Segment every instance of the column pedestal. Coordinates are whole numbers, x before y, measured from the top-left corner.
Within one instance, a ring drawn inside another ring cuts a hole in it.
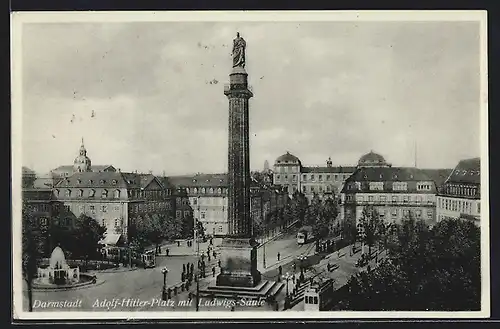
[[[221,273],[217,276],[216,283],[217,286],[241,287],[254,287],[261,282],[261,274],[257,269],[257,250],[256,243],[249,239],[241,238],[225,238],[222,243],[220,252],[221,258]]]

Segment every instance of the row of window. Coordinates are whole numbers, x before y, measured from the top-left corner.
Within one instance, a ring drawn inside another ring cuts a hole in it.
[[[308,175],[304,174],[302,176],[302,180],[300,181],[307,182],[305,181],[315,182],[332,181],[332,177],[334,181],[343,181],[348,178],[351,174],[334,174],[332,175],[328,174],[324,175],[320,174],[318,175],[314,174],[310,174],[308,180]],[[275,174],[275,181],[277,182],[281,182],[281,181],[285,182],[289,181],[290,177],[292,182],[297,182],[298,176],[299,175],[281,175],[277,174],[276,176]]]
[[[162,190],[150,191],[128,190],[128,197],[132,198],[135,197],[148,198],[158,200],[168,195],[168,192]],[[65,197],[69,198],[70,196],[84,197],[84,193],[87,196],[92,198],[96,196],[96,189],[91,189],[87,190],[79,189],[74,191],[70,189],[67,189],[63,191]],[[111,195],[115,198],[120,198],[121,194],[121,191],[117,189],[112,191],[112,195],[109,191],[110,190],[105,189],[101,191],[100,198],[107,198]],[[56,197],[63,196],[62,192],[58,189],[54,191]],[[84,192],[87,191],[87,193]]]
[[[384,203],[388,202],[397,203],[405,203],[414,202],[418,203],[427,202],[434,202],[433,197],[434,196],[430,195],[425,198],[420,195],[394,195],[391,197],[383,195],[356,195],[356,202],[362,203],[363,202],[377,202]],[[346,195],[346,201],[354,201],[353,195]]]
[[[321,186],[323,185],[313,186],[315,185],[306,186],[308,185],[303,185],[302,188],[302,192],[305,193],[313,193],[320,192],[318,193],[328,192],[332,192],[332,190],[333,190],[331,185]]]
[[[223,197],[210,197],[206,198],[191,198],[191,203],[193,206],[202,205],[227,205],[227,198]]]
[[[131,213],[146,212],[151,212],[159,210],[170,210],[171,206],[169,202],[149,202],[145,203],[141,203],[129,205]]]
[[[31,204],[27,206],[28,210],[34,212],[50,212],[51,208],[52,207],[48,204]]]
[[[197,194],[197,193],[206,194],[206,193],[213,194],[215,193],[220,194],[224,193],[225,194],[227,193],[227,189],[225,188],[212,188],[214,187],[206,188],[205,187],[199,188],[196,187],[192,188],[186,188],[186,192],[188,193],[192,193]]]
[[[464,200],[456,200],[444,198],[439,198],[438,207],[442,209],[447,210],[459,212],[461,213],[472,214],[474,210],[475,210],[478,215],[480,212],[480,202],[475,202],[476,204],[476,209],[473,209],[474,205],[474,201]]]
[[[471,187],[458,185],[453,185],[449,184],[451,185],[446,185],[444,188],[444,193],[449,194],[465,196],[476,196],[477,191],[479,190],[475,187]]]
[[[390,216],[394,219],[401,217],[406,218],[408,218],[411,214],[416,218],[422,218],[425,214],[423,210],[421,209],[416,209],[412,211],[413,210],[407,209],[393,208],[389,210],[387,209],[378,209],[378,212],[381,219],[385,219],[389,217]],[[432,219],[434,215],[434,211],[432,210],[427,210],[426,214],[428,219]]]

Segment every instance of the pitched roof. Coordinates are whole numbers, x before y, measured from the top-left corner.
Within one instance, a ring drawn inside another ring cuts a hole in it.
[[[477,158],[467,159],[461,160],[454,169],[446,181],[446,183],[463,183],[480,184],[480,159],[478,156]]]
[[[431,181],[432,179],[422,170],[417,168],[409,167],[363,167],[357,169],[345,182],[362,181],[408,181]]]
[[[101,172],[107,170],[116,171],[116,169],[111,165],[91,165],[91,171],[94,172]],[[63,165],[58,167],[51,170],[51,172],[57,173],[60,172],[73,172],[74,170],[74,166],[72,165]]]
[[[356,169],[356,167],[350,166],[334,166],[330,167],[326,166],[328,167],[302,167],[301,172],[302,173],[353,173]]]
[[[110,172],[78,172],[60,181],[56,186],[58,188],[71,187],[100,188],[140,188],[141,186],[140,177],[134,173]]]
[[[420,169],[435,182],[436,186],[441,186],[446,180],[449,176],[453,169]]]
[[[168,182],[174,186],[179,187],[227,187],[228,183],[227,174],[195,174],[197,175],[192,175],[172,176],[168,177]]]

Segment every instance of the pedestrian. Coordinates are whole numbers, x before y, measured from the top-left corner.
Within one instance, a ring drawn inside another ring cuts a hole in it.
[[[177,246],[180,247],[180,241],[177,241]]]
[[[194,271],[194,265],[192,262],[191,265],[190,273],[193,273]]]
[[[210,254],[208,256],[208,262],[210,262],[211,261]]]
[[[208,251],[206,252],[207,254],[208,259],[210,256],[210,250],[206,250]]]
[[[215,273],[216,271],[215,266],[213,267],[212,268],[213,277],[215,277]]]
[[[167,248],[166,251],[166,256],[169,256],[169,248]]]
[[[158,254],[162,255],[161,254],[162,252],[161,251],[161,246],[159,246],[158,249]]]
[[[213,254],[213,258],[216,259],[216,253],[214,249]]]
[[[213,245],[213,238],[210,238],[210,245]]]
[[[282,274],[282,267],[281,264],[278,268],[278,271],[280,278]]]
[[[183,270],[182,271],[184,274],[186,271],[186,266],[184,263],[182,266]]]
[[[218,262],[218,266],[221,267],[221,261],[219,258]]]
[[[296,264],[294,263],[293,262],[292,267],[293,272],[297,271],[296,270]]]
[[[201,254],[201,259],[204,260],[205,256],[205,254]]]
[[[278,251],[277,256],[278,263],[280,260],[280,254]]]
[[[184,282],[186,277],[186,275],[184,271],[181,273],[181,282]]]

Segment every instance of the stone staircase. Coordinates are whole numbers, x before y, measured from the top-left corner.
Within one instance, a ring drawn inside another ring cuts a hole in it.
[[[264,299],[268,297],[273,297],[277,295],[284,287],[284,283],[275,281],[266,280],[262,280],[257,286],[253,287],[243,287],[221,286],[209,286],[205,289],[200,289],[200,296],[210,297],[235,298],[235,296],[239,298],[254,299]]]

